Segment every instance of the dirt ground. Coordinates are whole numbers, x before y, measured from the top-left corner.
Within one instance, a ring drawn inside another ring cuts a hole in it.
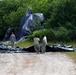
[[[59,53],[54,53],[50,52],[48,53],[43,54],[29,53],[8,53],[0,54],[0,75],[76,75],[76,65],[73,60],[69,57],[63,54]]]

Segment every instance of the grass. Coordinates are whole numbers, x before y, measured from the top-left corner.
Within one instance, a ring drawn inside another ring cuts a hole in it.
[[[25,41],[22,41],[16,44],[15,46],[18,47],[16,46],[25,47],[32,46],[33,44],[33,42],[28,42],[27,40],[23,40]]]
[[[74,47],[76,47],[76,42],[49,42],[48,44],[52,45],[57,44],[61,44],[72,45]],[[61,52],[75,59],[76,62],[76,52]]]
[[[75,59],[76,59],[76,52],[64,52],[62,53],[66,54],[71,57]]]
[[[76,52],[62,52],[67,55],[73,59],[76,65]]]
[[[33,41],[31,42],[27,42],[29,41],[25,40],[23,41],[22,41],[16,44],[16,46],[24,47],[31,46],[35,43]],[[64,42],[48,42],[49,45],[60,44],[73,45],[71,46],[76,47],[76,43],[74,42],[66,42],[68,43]],[[65,54],[66,54],[71,57],[75,59],[76,59],[76,52],[61,52]]]
[[[29,46],[33,45],[35,43],[33,41],[29,41],[26,40],[22,41],[16,44],[16,46],[26,47]],[[76,43],[74,42],[48,42],[49,45],[59,44],[72,45],[74,47],[76,47]]]

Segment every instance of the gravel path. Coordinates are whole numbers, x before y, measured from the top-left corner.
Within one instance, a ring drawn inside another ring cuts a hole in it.
[[[41,54],[31,53],[10,53],[12,54],[8,53],[10,54],[4,53],[6,54],[0,54],[0,75],[76,75],[76,63],[75,65],[72,59],[71,59],[67,56],[63,54],[59,53],[54,53],[50,52],[50,53]]]

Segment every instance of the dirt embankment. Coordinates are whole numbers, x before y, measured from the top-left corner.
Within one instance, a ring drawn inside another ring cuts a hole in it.
[[[67,56],[63,54],[58,53],[54,53],[50,52],[50,53],[41,54],[31,53],[17,53],[5,54],[7,53],[3,54],[0,54],[0,75],[76,75],[76,65],[74,64],[72,59],[71,59]]]

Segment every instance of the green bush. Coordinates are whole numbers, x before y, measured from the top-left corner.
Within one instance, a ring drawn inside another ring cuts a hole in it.
[[[51,41],[54,42],[59,41],[66,42],[75,41],[76,36],[75,38],[76,35],[76,31],[74,30],[69,30],[64,27],[60,26],[62,27],[60,27],[56,29],[50,29],[52,28],[48,29],[44,29],[35,31],[29,36],[27,40],[29,41],[33,41],[33,38],[37,35],[41,40],[43,37],[44,34],[46,36],[48,41],[51,42]]]
[[[54,34],[52,30],[53,29],[44,29],[40,30],[33,32],[33,34],[29,36],[27,40],[32,41],[33,39],[36,35],[41,39],[43,38],[43,34],[44,35],[46,36],[48,41],[53,41],[54,39]]]
[[[69,30],[69,32],[68,37],[69,37],[71,41],[76,41],[76,30]]]
[[[68,36],[69,32],[66,28],[62,27],[57,28],[59,29],[54,30],[54,32],[55,38],[53,38],[57,41],[70,41],[70,38]]]

